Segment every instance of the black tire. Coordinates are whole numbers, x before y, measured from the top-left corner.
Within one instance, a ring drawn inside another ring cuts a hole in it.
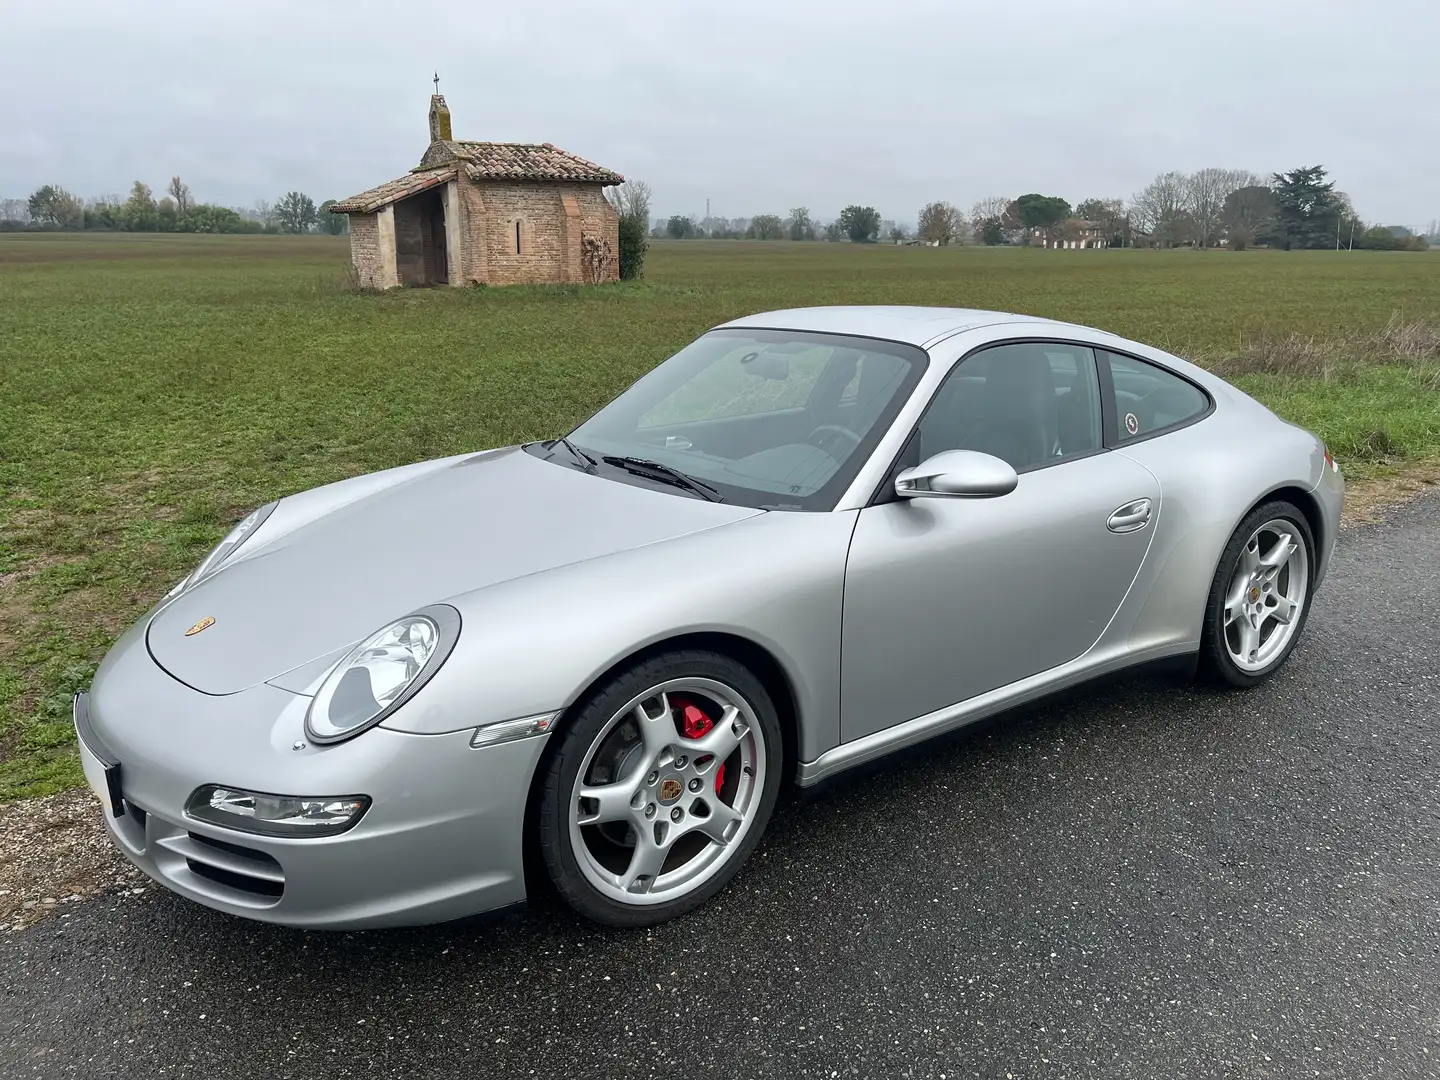
[[[575,708],[555,737],[558,741],[539,779],[541,785],[536,829],[539,849],[550,879],[559,895],[577,912],[598,923],[618,927],[646,927],[666,921],[701,906],[730,882],[759,842],[776,803],[784,767],[782,738],[777,712],[763,684],[749,669],[730,657],[710,651],[682,650],[653,656],[614,676]],[[668,680],[704,677],[725,684],[745,699],[759,723],[757,736],[764,741],[766,764],[754,816],[748,830],[713,876],[685,895],[668,902],[644,905],[623,903],[602,893],[584,876],[572,845],[570,829],[570,795],[587,752],[612,718],[628,701]]]
[[[1272,501],[1258,507],[1245,517],[1228,542],[1219,560],[1208,597],[1203,626],[1200,654],[1200,673],[1211,682],[1239,688],[1253,687],[1269,678],[1285,663],[1300,639],[1309,614],[1314,587],[1315,545],[1312,530],[1304,514],[1292,502]],[[1278,519],[1293,525],[1304,545],[1309,569],[1303,602],[1295,630],[1284,647],[1263,669],[1252,671],[1243,669],[1234,662],[1227,647],[1224,622],[1226,595],[1239,565],[1241,554],[1252,533],[1266,523]]]

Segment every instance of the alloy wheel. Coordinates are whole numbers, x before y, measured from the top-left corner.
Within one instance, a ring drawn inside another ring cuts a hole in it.
[[[768,762],[764,737],[753,707],[734,689],[712,678],[681,678],[658,684],[630,700],[610,718],[589,746],[568,801],[571,846],[585,879],[605,896],[628,905],[654,905],[680,899],[700,887],[720,870],[753,824],[761,804]]]
[[[1308,596],[1309,562],[1306,541],[1292,522],[1277,517],[1261,525],[1251,535],[1241,551],[1226,597],[1224,611],[1224,640],[1229,659],[1241,670],[1250,674],[1264,669],[1284,653],[1297,629]]]

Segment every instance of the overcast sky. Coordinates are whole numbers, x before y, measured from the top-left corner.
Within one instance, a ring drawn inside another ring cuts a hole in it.
[[[824,221],[850,202],[875,205],[886,218],[913,222],[921,203],[939,197],[968,208],[979,197],[1036,191],[1068,198],[1129,196],[1162,171],[1217,166],[1263,172],[1322,163],[1365,220],[1421,227],[1440,214],[1440,0],[1026,0],[1022,3],[927,0],[778,0],[460,3],[425,0],[256,0],[224,4],[199,0],[13,0],[0,11],[0,94],[11,103],[0,123],[0,197],[22,197],[42,183],[58,183],[83,196],[125,192],[137,177],[159,190],[178,171],[200,200],[243,207],[297,188],[320,200],[351,194],[404,173],[424,152],[431,73],[438,70],[459,139],[551,142],[653,186],[656,213],[684,213],[747,216],[805,205]]]

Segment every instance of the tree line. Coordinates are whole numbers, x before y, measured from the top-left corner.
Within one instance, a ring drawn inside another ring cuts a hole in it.
[[[263,200],[246,209],[196,202],[189,186],[178,175],[172,177],[163,195],[157,198],[149,185],[135,180],[128,197],[102,196],[82,199],[61,186],[49,184],[40,187],[26,199],[0,199],[0,229],[83,230],[196,233],[342,234],[349,230],[347,217],[327,212],[337,200],[329,199],[317,206],[309,195],[290,190],[272,202]]]
[[[1259,245],[1289,250],[1325,248],[1415,250],[1427,247],[1427,239],[1404,227],[1362,222],[1346,194],[1336,190],[1323,166],[1305,166],[1265,178],[1248,170],[1208,168],[1189,173],[1173,171],[1162,174],[1129,198],[1091,197],[1073,205],[1063,197],[1032,192],[1014,198],[995,196],[976,201],[968,213],[944,199],[924,204],[913,227],[884,220],[873,206],[848,205],[833,222],[821,224],[805,206],[792,209],[787,216],[768,214],[732,219],[674,215],[652,224],[650,237],[776,240],[821,240],[872,243],[883,240],[938,245],[967,244],[1000,245],[1085,243],[1089,246],[1230,248],[1240,250]],[[1440,224],[1432,223],[1430,231],[1440,242]]]

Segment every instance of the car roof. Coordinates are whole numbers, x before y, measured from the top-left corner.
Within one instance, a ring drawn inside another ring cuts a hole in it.
[[[923,347],[968,328],[999,323],[1022,323],[1038,326],[1067,327],[1062,323],[1027,315],[976,309],[912,306],[880,306],[855,305],[787,309],[758,313],[730,321],[716,328],[765,328],[845,334],[898,341]]]

